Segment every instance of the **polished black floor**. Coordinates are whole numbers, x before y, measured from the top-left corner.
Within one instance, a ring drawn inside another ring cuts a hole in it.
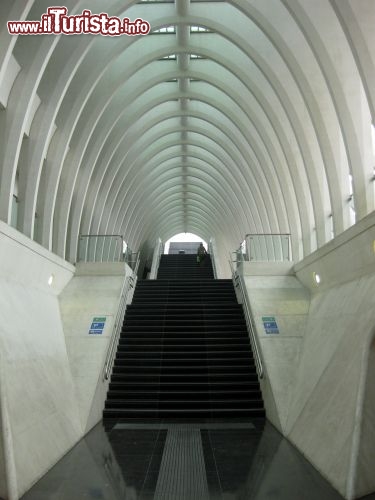
[[[90,499],[117,500],[121,499],[134,500],[250,500],[337,500],[342,498],[302,456],[269,423],[262,421],[225,423],[215,421],[181,423],[165,422],[151,423],[139,422],[117,424],[106,431],[100,423],[24,496],[22,500],[75,500]],[[365,499],[373,500],[373,495]]]

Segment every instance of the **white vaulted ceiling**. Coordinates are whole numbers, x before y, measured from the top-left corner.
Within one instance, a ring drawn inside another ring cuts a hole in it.
[[[130,247],[137,250],[145,241],[166,240],[177,232],[192,231],[207,240],[214,236],[218,245],[233,250],[247,233],[291,233],[294,260],[300,259],[374,210],[374,154],[371,138],[375,107],[375,0],[254,0],[208,1],[178,0],[174,2],[111,0],[65,0],[69,14],[80,14],[83,10],[150,21],[152,32],[168,26],[170,30],[137,37],[71,36],[9,36],[5,21],[19,19],[37,20],[55,3],[48,0],[0,0],[0,115],[1,137],[0,218],[59,255],[75,262],[79,234],[123,234]],[[17,196],[18,215],[15,220],[13,195]]]

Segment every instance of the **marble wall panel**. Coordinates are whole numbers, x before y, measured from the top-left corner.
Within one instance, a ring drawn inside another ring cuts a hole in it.
[[[100,420],[104,406],[107,383],[103,379],[103,368],[113,329],[121,291],[127,270],[123,267],[117,269],[122,274],[106,276],[101,273],[101,263],[85,269],[85,274],[74,277],[59,298],[64,331],[70,365],[75,385],[82,426],[87,431]],[[106,317],[105,327],[101,335],[89,335],[89,329],[93,318],[99,316]],[[90,416],[95,398],[96,417]],[[89,419],[91,427],[87,427]],[[101,397],[97,398],[98,390]]]
[[[313,291],[310,302],[308,292],[301,287],[297,279],[293,290],[292,277],[287,276],[282,283],[279,275],[273,277],[245,276],[246,285],[266,368],[266,379],[261,383],[268,417],[300,450],[345,498],[352,499],[374,491],[375,485],[373,474],[375,467],[375,395],[372,371],[375,362],[369,353],[370,338],[375,332],[375,274],[366,275],[361,271],[356,279],[349,281],[339,276],[334,278],[334,284],[309,290]],[[280,331],[278,335],[268,336],[263,329],[262,316],[276,317]],[[345,250],[343,240],[339,247],[338,258],[349,258],[351,243]],[[334,246],[330,249],[328,265],[334,258]],[[334,269],[346,271],[342,264],[336,262]],[[306,268],[300,263],[303,278],[306,282]]]
[[[0,232],[1,263],[0,268],[0,326],[2,430],[6,435],[7,446],[4,450],[9,497],[16,498],[20,496],[67,452],[83,435],[62,326],[57,296],[73,276],[74,268],[36,244],[1,223]],[[55,276],[52,285],[48,285],[49,275]]]

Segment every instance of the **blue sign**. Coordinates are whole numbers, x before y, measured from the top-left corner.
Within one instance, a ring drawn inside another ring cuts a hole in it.
[[[262,319],[266,335],[267,334],[279,334],[279,329],[275,319],[275,317],[262,317]]]
[[[89,334],[92,335],[101,335],[103,332],[105,326],[106,318],[107,317],[94,317],[89,330]]]
[[[104,330],[104,324],[106,323],[94,323],[94,321],[91,325],[91,329],[96,329],[94,330],[100,329]]]

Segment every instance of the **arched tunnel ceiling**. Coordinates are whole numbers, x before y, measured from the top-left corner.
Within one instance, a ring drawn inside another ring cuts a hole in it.
[[[177,232],[192,231],[207,240],[212,237],[225,249],[234,249],[247,233],[291,233],[294,261],[302,258],[374,210],[374,154],[371,137],[375,97],[375,2],[371,0],[320,0],[144,1],[108,0],[104,3],[98,0],[67,0],[64,4],[72,15],[89,8],[93,13],[107,12],[111,16],[146,19],[152,26],[149,36],[9,36],[7,20],[37,20],[55,3],[48,0],[2,0],[0,7],[0,123],[1,127],[0,218],[59,255],[75,262],[79,234],[122,234],[133,250],[159,237],[165,241]]]

